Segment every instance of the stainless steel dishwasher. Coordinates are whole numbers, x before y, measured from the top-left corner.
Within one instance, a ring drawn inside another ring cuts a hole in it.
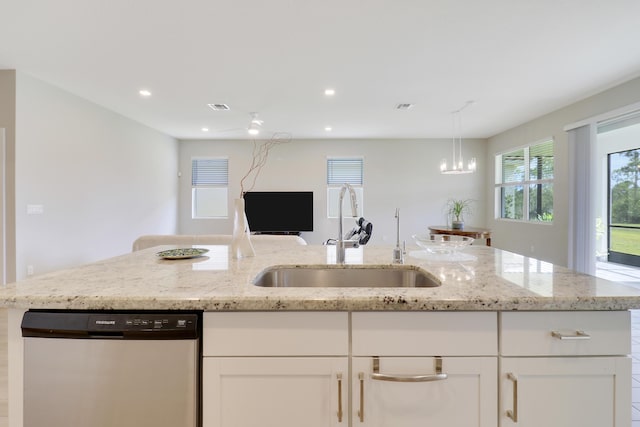
[[[22,332],[24,339],[24,427],[67,427],[72,426],[95,427],[155,427],[200,426],[200,345],[201,315],[197,313],[169,312],[113,312],[27,311],[23,317]]]

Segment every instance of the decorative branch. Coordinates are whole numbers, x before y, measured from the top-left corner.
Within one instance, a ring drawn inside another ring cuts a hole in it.
[[[274,133],[270,139],[260,144],[254,139],[252,144],[254,144],[252,162],[248,171],[242,178],[240,182],[240,197],[242,198],[245,192],[251,191],[255,186],[257,178],[267,161],[270,150],[277,145],[290,142],[292,138],[290,133],[277,132],[279,133]],[[251,180],[249,187],[245,191],[245,180]]]

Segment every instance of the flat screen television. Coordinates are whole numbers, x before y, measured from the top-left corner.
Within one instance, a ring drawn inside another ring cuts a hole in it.
[[[303,231],[313,231],[313,191],[291,191],[289,192],[248,192],[244,193],[245,205],[245,211],[251,232],[268,233],[295,233]]]

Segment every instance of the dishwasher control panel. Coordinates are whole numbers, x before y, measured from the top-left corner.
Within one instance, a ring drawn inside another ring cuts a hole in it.
[[[23,336],[30,337],[73,338],[73,337],[96,338],[151,339],[193,339],[199,337],[200,317],[199,313],[191,313],[171,312],[167,313],[147,312],[113,312],[109,311],[101,312],[41,311],[28,311],[23,318],[22,326]]]
[[[97,330],[143,330],[152,329],[175,330],[188,330],[197,326],[196,319],[191,315],[183,315],[183,316],[172,314],[171,316],[160,314],[140,314],[124,315],[96,314],[89,316],[89,328]]]

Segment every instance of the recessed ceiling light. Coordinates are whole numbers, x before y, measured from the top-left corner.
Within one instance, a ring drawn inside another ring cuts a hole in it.
[[[335,90],[331,88],[327,88],[326,90],[325,88],[324,94],[327,96],[331,96],[335,95]]]
[[[149,90],[143,89],[139,91],[139,94],[144,97],[148,97],[151,96],[151,92]]]
[[[326,129],[324,130],[328,132],[332,131],[332,127],[331,126],[327,126],[323,129]]]
[[[203,132],[207,132],[210,130],[206,127],[202,127],[201,129]]]

